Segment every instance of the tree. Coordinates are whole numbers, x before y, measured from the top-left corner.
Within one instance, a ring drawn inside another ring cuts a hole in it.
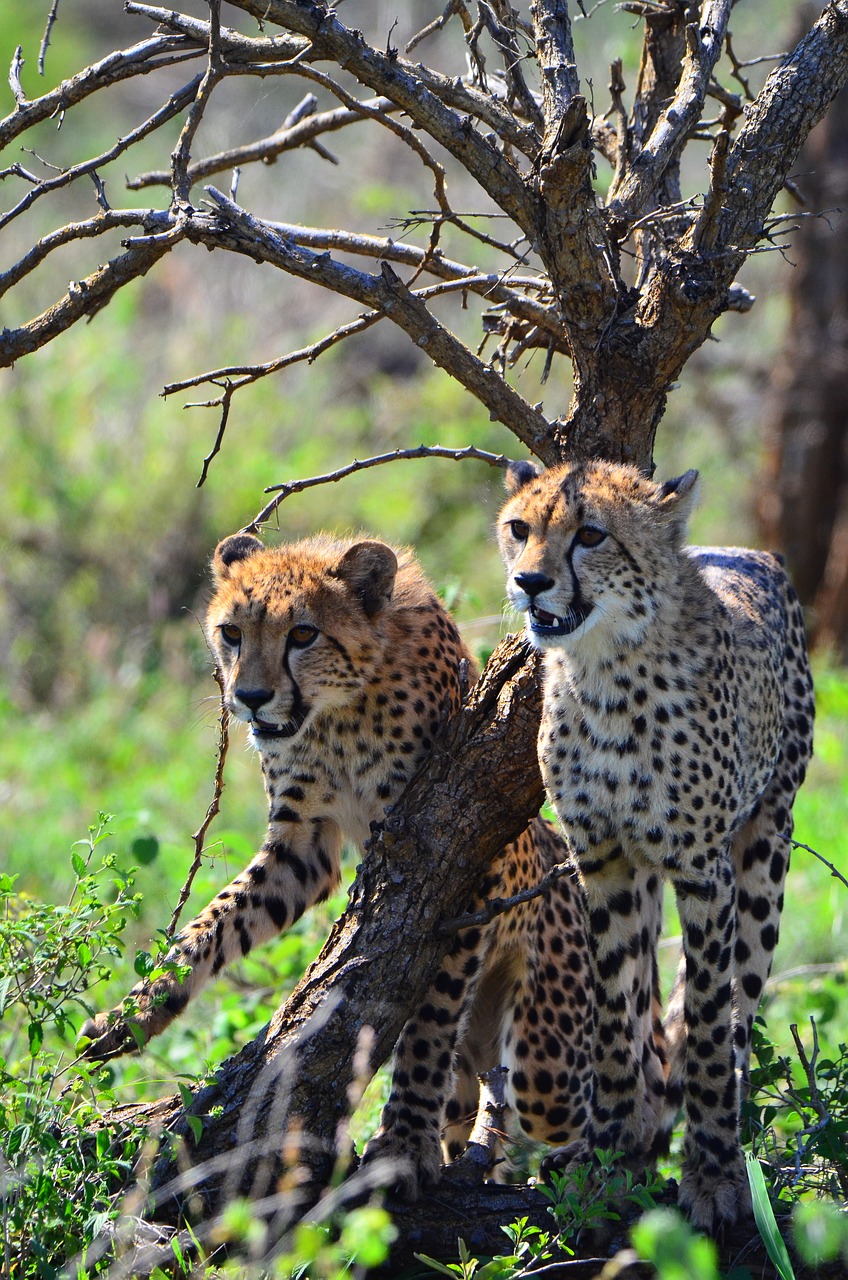
[[[644,24],[640,65],[629,111],[622,62],[612,63],[610,85],[612,125],[591,113],[575,61],[572,8],[565,0],[535,0],[526,13],[501,0],[455,1],[407,43],[407,54],[439,36],[449,59],[448,35],[468,53],[470,71],[461,77],[409,59],[396,48],[394,27],[368,38],[344,23],[332,7],[307,0],[234,0],[239,28],[222,24],[220,0],[211,0],[204,19],[130,0],[127,13],[158,28],[32,100],[24,92],[20,48],[9,73],[16,108],[0,125],[0,146],[28,139],[60,112],[66,137],[76,110],[148,75],[164,82],[161,105],[139,125],[103,149],[40,177],[16,160],[4,172],[23,192],[0,225],[31,225],[55,203],[59,214],[0,277],[0,291],[19,291],[42,266],[51,288],[60,251],[113,245],[105,262],[82,275],[46,309],[0,335],[0,364],[11,364],[99,311],[127,284],[154,269],[182,244],[244,256],[292,276],[352,300],[366,311],[309,348],[263,365],[222,368],[186,380],[179,388],[209,384],[220,412],[219,449],[238,388],[388,320],[487,407],[525,447],[546,463],[599,456],[652,468],[652,447],[670,387],[723,311],[752,305],[736,278],[748,255],[781,229],[771,209],[809,132],[848,77],[848,0],[834,0],[753,96],[729,34],[732,0],[629,0],[621,7]],[[443,748],[375,837],[350,905],[311,972],[262,1038],[223,1068],[217,1084],[194,1099],[188,1123],[179,1100],[165,1100],[148,1114],[185,1134],[203,1127],[191,1150],[195,1170],[174,1181],[170,1158],[163,1154],[152,1179],[161,1196],[180,1197],[199,1180],[208,1199],[242,1188],[261,1195],[277,1172],[282,1131],[309,1135],[301,1153],[315,1184],[328,1179],[364,1025],[375,1025],[369,1070],[388,1055],[408,1010],[427,989],[448,939],[422,921],[459,915],[490,854],[520,829],[542,801],[534,750],[538,704],[531,662],[514,642],[499,649],[461,716],[446,727]],[[273,221],[239,203],[237,179],[226,194],[209,180],[302,146],[324,151],[327,135],[366,128],[414,157],[432,177],[434,209],[408,217],[403,240]],[[199,142],[233,79],[245,76],[306,80],[310,92],[274,134],[201,159]],[[112,207],[102,174],[180,120],[179,136],[161,164],[128,184],[162,193],[161,207]],[[507,371],[533,347],[573,370],[571,399],[548,416],[514,390]],[[484,299],[483,329],[497,344],[486,362],[438,317],[436,300],[450,294]],[[685,195],[684,150],[702,141],[709,147],[702,194]],[[494,261],[486,272],[443,253],[439,241],[449,234]],[[493,221],[486,229],[451,203],[450,190],[473,191]],[[92,181],[97,212],[61,204],[83,179]],[[173,86],[183,62],[198,66],[193,77]],[[606,164],[613,173],[604,194],[595,170]],[[248,527],[269,519],[285,488]],[[313,88],[339,104],[318,111]],[[245,1161],[234,1167],[230,1149],[235,1134]],[[718,120],[705,119],[707,101],[718,103]]]
[[[826,211],[822,218],[810,217],[800,225],[792,247],[796,269],[791,273],[789,330],[766,408],[769,447],[766,480],[760,502],[761,525],[767,542],[783,548],[801,601],[812,607],[813,637],[845,655],[848,644],[848,423],[845,407],[845,389],[848,376],[848,315],[845,284],[848,273],[848,225],[844,214],[848,185],[845,162],[848,155],[848,96],[843,91],[801,152],[799,181],[809,209]]]

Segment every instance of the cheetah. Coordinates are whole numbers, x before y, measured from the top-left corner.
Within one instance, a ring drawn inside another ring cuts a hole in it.
[[[538,743],[543,778],[579,870],[585,896],[595,996],[593,1039],[594,1087],[587,1146],[620,1150],[635,1167],[650,1154],[645,1137],[655,1130],[658,1109],[640,1068],[638,1028],[648,1002],[647,981],[633,975],[650,960],[662,885],[667,878],[676,890],[685,959],[666,1028],[670,1069],[660,1130],[669,1128],[674,1104],[683,1101],[687,1120],[679,1201],[697,1227],[712,1231],[746,1213],[750,1201],[739,1137],[740,1095],[747,1083],[753,1022],[777,941],[791,841],[792,806],[812,751],[813,693],[800,606],[777,556],[745,549],[684,547],[685,527],[696,489],[697,471],[659,485],[625,465],[594,462],[539,471],[532,463],[511,464],[498,530],[512,604],[527,615],[528,639],[545,653],[543,714]]]
[[[343,836],[364,850],[372,824],[379,822],[427,755],[440,723],[462,703],[462,666],[472,661],[459,633],[410,554],[375,541],[336,541],[326,536],[273,548],[244,533],[221,541],[212,559],[214,590],[206,621],[207,638],[223,677],[226,706],[247,727],[259,752],[269,808],[268,828],[261,851],[175,939],[167,959],[188,969],[182,981],[171,973],[133,987],[131,1025],[119,1009],[99,1014],[82,1027],[88,1057],[99,1059],[127,1052],[161,1032],[213,974],[294,923],[311,905],[325,899],[339,880]],[[439,1179],[443,1150],[453,1160],[465,1145],[478,1100],[478,1074],[504,1062],[509,1068],[507,1097],[525,1134],[556,1145],[582,1133],[591,1091],[591,977],[582,900],[576,877],[563,876],[546,893],[494,918],[487,926],[460,929],[427,997],[404,1028],[396,1049],[390,1094],[365,1158],[390,1157],[395,1189],[410,1200]],[[476,910],[488,896],[508,896],[538,884],[548,869],[568,857],[562,840],[550,825],[538,819],[493,861],[470,909]]]

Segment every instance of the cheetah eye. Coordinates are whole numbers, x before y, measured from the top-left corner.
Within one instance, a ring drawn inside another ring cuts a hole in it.
[[[606,532],[592,526],[583,526],[577,531],[576,538],[576,542],[583,547],[592,548],[597,546],[605,540],[607,536]]]
[[[232,624],[224,624],[219,627],[219,631],[222,638],[229,646],[236,646],[240,643],[242,636],[240,628]]]
[[[528,523],[522,520],[513,520],[509,522],[510,530],[514,538],[519,541],[526,541],[529,534],[529,527]]]
[[[292,644],[299,648],[305,648],[312,644],[318,635],[318,631],[315,627],[304,624],[293,626],[289,633],[289,638]]]

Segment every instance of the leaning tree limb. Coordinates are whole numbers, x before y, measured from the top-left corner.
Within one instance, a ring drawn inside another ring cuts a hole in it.
[[[370,1070],[389,1057],[411,1005],[422,998],[434,979],[451,934],[438,930],[439,920],[460,917],[491,857],[526,825],[528,814],[542,805],[543,793],[534,746],[541,702],[536,676],[537,658],[519,637],[504,641],[462,709],[441,731],[428,766],[415,777],[373,838],[352,890],[350,907],[336,925],[318,959],[262,1036],[218,1069],[215,1083],[198,1092],[187,1114],[203,1122],[196,1142],[180,1096],[148,1106],[118,1108],[111,1117],[117,1124],[145,1122],[183,1139],[191,1170],[181,1176],[166,1146],[153,1176],[151,1190],[158,1217],[177,1218],[189,1197],[201,1197],[208,1210],[233,1193],[266,1194],[285,1170],[286,1157],[305,1168],[310,1186],[326,1186],[336,1158],[337,1130],[348,1111],[348,1093],[363,1027],[372,1027]],[[489,793],[484,777],[498,776],[497,797]]]

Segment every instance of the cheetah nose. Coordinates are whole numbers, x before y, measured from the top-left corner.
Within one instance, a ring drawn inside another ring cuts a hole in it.
[[[531,599],[535,599],[537,595],[555,585],[554,580],[545,574],[538,572],[522,572],[514,575],[514,581]]]
[[[255,712],[273,697],[273,691],[263,689],[251,690],[245,690],[238,687],[235,691],[235,697],[249,709]]]

